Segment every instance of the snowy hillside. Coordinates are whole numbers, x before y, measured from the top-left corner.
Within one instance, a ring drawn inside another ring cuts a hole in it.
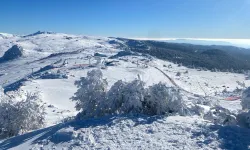
[[[196,149],[221,149],[238,149],[247,149],[248,142],[245,142],[250,139],[246,135],[250,133],[248,130],[230,127],[225,127],[215,126],[201,119],[193,117],[170,117],[166,118],[156,117],[134,117],[121,116],[117,117],[107,117],[100,119],[91,119],[80,122],[73,122],[65,124],[61,124],[26,134],[26,135],[19,136],[13,139],[9,139],[0,143],[1,149],[7,149],[11,148],[18,149],[42,149],[46,150],[55,149],[189,149],[187,150]],[[233,139],[237,137],[240,139]]]
[[[136,117],[131,115],[114,116],[110,116],[79,121],[70,121],[65,123],[63,120],[75,116],[78,112],[75,108],[75,102],[70,99],[78,89],[73,83],[81,77],[86,77],[88,71],[95,69],[100,69],[104,77],[108,83],[108,90],[117,80],[122,80],[128,82],[137,79],[144,81],[147,87],[162,82],[169,86],[172,86],[180,89],[180,93],[190,110],[194,109],[206,113],[214,105],[207,105],[199,100],[211,100],[233,113],[239,113],[242,108],[240,103],[241,99],[242,90],[250,86],[250,81],[246,75],[242,74],[226,72],[213,72],[206,70],[196,69],[192,69],[167,61],[161,60],[151,56],[135,52],[127,53],[118,53],[124,50],[120,47],[125,43],[115,38],[95,37],[48,32],[37,32],[26,36],[21,36],[5,34],[0,33],[0,57],[5,58],[6,51],[10,50],[12,46],[17,45],[22,48],[22,54],[14,59],[10,59],[0,62],[0,84],[9,96],[17,97],[21,97],[29,92],[39,92],[42,100],[40,103],[44,105],[46,113],[45,120],[45,128],[12,138],[0,141],[0,149],[105,149],[150,149],[154,148],[159,149],[227,149],[231,147],[236,149],[247,149],[250,144],[250,139],[244,136],[250,133],[248,129],[236,126],[230,127],[220,125],[216,125],[210,120],[205,119],[197,112],[191,112],[186,116],[155,116],[151,117],[140,115]],[[232,143],[235,136],[239,138],[234,141],[234,147]],[[225,136],[230,133],[232,136]]]

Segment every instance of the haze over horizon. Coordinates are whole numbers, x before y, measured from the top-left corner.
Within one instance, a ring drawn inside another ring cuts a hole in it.
[[[2,6],[0,16],[2,22],[0,32],[16,34],[29,34],[39,30],[59,32],[63,33],[80,34],[99,36],[132,37],[130,38],[190,38],[213,39],[250,39],[250,0],[205,0],[201,1],[197,0],[189,0],[185,1],[179,0],[141,0],[135,1],[131,0],[123,1],[110,0],[104,1],[100,0],[92,1],[85,1],[77,0],[73,1],[61,0],[45,0],[41,1],[23,0],[14,1],[2,0],[0,4]]]

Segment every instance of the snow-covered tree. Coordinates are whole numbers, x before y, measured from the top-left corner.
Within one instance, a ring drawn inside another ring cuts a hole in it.
[[[44,106],[39,104],[40,98],[39,100],[39,95],[35,93],[35,94],[28,93],[22,100],[18,101],[6,97],[2,99],[1,98],[0,107],[0,138],[3,138],[12,136],[24,133],[31,130],[37,129],[43,126],[44,122],[45,114]]]
[[[108,109],[108,113],[113,114],[113,113],[118,114],[120,114],[121,113],[119,108],[121,108],[121,106],[122,106],[124,102],[123,97],[124,94],[123,93],[124,89],[127,84],[128,83],[121,81],[123,80],[118,80],[118,81],[114,83],[114,84],[107,93],[107,97],[106,106]]]
[[[122,112],[120,113],[139,113],[143,112],[143,108],[142,103],[144,100],[145,90],[144,86],[144,82],[140,81],[142,80],[134,80],[133,81],[126,84],[125,85],[122,90],[122,96],[120,101],[122,101],[122,104],[120,108],[118,109]]]
[[[237,115],[237,121],[238,121],[240,125],[250,128],[250,87],[249,87],[243,91],[242,96],[241,105],[243,110]]]
[[[72,98],[73,101],[76,101],[76,109],[81,112],[77,116],[81,118],[102,116],[108,114],[126,114],[131,113],[136,114],[140,113],[150,115],[157,115],[175,113],[185,115],[185,110],[186,108],[183,102],[182,96],[180,94],[179,90],[171,87],[167,87],[166,85],[162,83],[156,84],[147,88],[145,87],[145,83],[139,79],[136,79],[130,82],[125,82],[120,80],[113,84],[109,90],[107,90],[107,81],[103,79],[102,74],[100,70],[93,70],[87,73],[87,77],[83,77],[78,81],[75,82],[75,85],[79,88],[75,94]]]
[[[243,110],[246,109],[248,109],[249,111],[250,107],[250,87],[249,87],[245,90],[244,91],[242,95],[241,105]]]
[[[0,86],[0,103],[2,99],[3,100],[6,96],[4,93],[4,89]]]
[[[250,128],[250,111],[244,111],[240,112],[237,116],[237,121],[239,125],[245,127]]]
[[[4,90],[0,85],[0,98],[4,92]]]
[[[177,71],[176,76],[181,76],[181,74],[182,73],[178,72]]]
[[[114,84],[107,93],[106,108],[108,108],[108,112],[112,114],[116,114],[135,113],[142,113],[143,111],[143,104],[145,92],[144,83],[143,81],[137,79],[130,82],[124,82],[120,80],[115,83]]]
[[[103,102],[106,98],[107,84],[108,86],[107,80],[103,79],[103,75],[101,71],[99,70],[92,70],[87,73],[87,77],[81,77],[80,80],[76,81],[75,84],[78,88],[77,92],[74,95],[71,99],[76,102],[76,107],[75,105],[76,110],[81,111],[80,116],[86,116],[91,117],[100,116],[104,113],[106,108],[104,108]]]
[[[145,112],[151,115],[157,115],[174,113],[178,113],[182,114],[184,109],[183,100],[178,90],[172,87],[169,87],[162,83],[159,83],[152,86],[151,86],[147,89],[147,93],[145,101]]]
[[[16,103],[15,105],[19,110],[21,113],[18,118],[21,120],[22,120],[20,124],[21,125],[20,127],[22,131],[23,132],[27,132],[25,131],[36,129],[42,127],[43,123],[44,125],[45,117],[45,109],[43,105],[39,104],[40,100],[41,101],[38,94],[36,93],[27,93],[25,99],[21,101]]]
[[[225,125],[236,125],[237,123],[236,116],[235,116],[227,109],[220,106],[214,106],[216,107],[212,107],[204,116],[204,119],[209,120],[216,124]]]
[[[166,85],[162,83],[156,84],[147,88],[144,87],[145,83],[139,80],[134,80],[128,83],[127,83],[120,80],[114,84],[108,92],[107,97],[108,107],[110,108],[110,112],[114,112],[118,114],[129,113],[142,113],[150,115],[158,115],[172,113],[178,113],[183,114],[184,107],[182,98],[177,89],[171,87],[167,87]]]

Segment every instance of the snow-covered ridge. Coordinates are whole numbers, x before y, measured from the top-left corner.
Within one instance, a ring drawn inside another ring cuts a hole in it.
[[[47,32],[38,31],[38,32],[31,34],[27,36],[8,36],[8,38],[4,38],[0,40],[0,56],[11,47],[14,45],[19,45],[24,48],[27,55],[25,56],[30,57],[43,57],[47,55],[47,56],[53,53],[63,52],[68,51],[74,51],[78,49],[82,49],[87,48],[96,47],[111,48],[112,46],[108,42],[111,38],[91,37],[79,35],[70,35],[61,33]],[[35,55],[38,54],[40,55]]]
[[[4,39],[11,38],[15,37],[16,35],[11,34],[7,33],[0,33],[0,39]]]
[[[37,31],[37,32],[23,36],[23,37],[36,36],[34,35],[45,34],[55,34],[55,32],[47,31]]]

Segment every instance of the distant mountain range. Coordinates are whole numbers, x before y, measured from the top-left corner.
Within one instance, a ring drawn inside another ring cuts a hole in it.
[[[250,39],[208,39],[200,38],[202,39],[196,38],[132,38],[130,39],[141,40],[146,40],[161,41],[173,43],[184,43],[188,44],[203,45],[220,45],[233,46],[245,48],[250,48]]]

